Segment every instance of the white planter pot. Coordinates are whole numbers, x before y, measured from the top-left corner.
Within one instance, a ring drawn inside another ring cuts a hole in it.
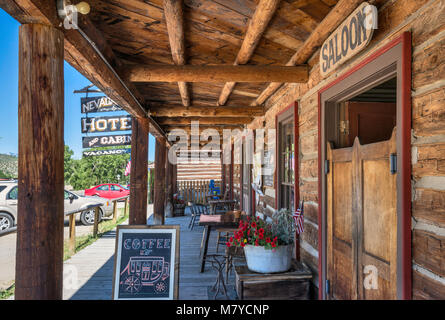
[[[282,246],[272,249],[266,249],[262,246],[245,245],[244,251],[247,263],[248,269],[254,272],[263,273],[273,273],[284,272],[289,270],[291,266],[292,251],[293,245]]]

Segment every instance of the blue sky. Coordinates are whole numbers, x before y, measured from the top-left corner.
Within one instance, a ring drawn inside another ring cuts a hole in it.
[[[20,24],[0,8],[0,116],[0,153],[18,153],[18,55],[18,31]],[[82,88],[92,83],[84,77],[67,63],[65,62],[64,74],[65,86],[65,111],[64,134],[65,143],[74,151],[74,158],[80,158],[82,155],[82,136],[80,123],[82,115],[80,111],[80,99],[85,94],[73,94],[74,90]],[[154,152],[155,142],[154,137],[150,134],[149,145],[149,160],[154,160]],[[110,112],[98,114],[88,114],[90,115],[105,116],[123,114],[123,112]]]

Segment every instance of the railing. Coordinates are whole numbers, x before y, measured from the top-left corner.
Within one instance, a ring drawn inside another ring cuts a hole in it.
[[[94,209],[95,211],[95,215],[93,227],[93,236],[96,237],[98,232],[99,218],[99,209],[104,203],[96,203],[83,208],[71,211],[65,213],[65,216],[69,216],[69,231],[68,250],[70,255],[75,253],[75,248],[76,230],[75,228],[76,214],[81,212],[88,211]],[[118,218],[117,211],[117,202],[121,200],[125,200],[124,217],[127,213],[128,209],[128,205],[129,195],[125,196],[108,200],[113,202],[113,223],[116,223]],[[0,231],[0,237],[9,234],[13,233],[17,231],[17,225],[4,231]]]
[[[68,250],[70,255],[75,253],[75,225],[76,217],[75,219],[76,214],[82,212],[90,210],[95,208],[95,215],[93,227],[93,236],[96,237],[98,232],[99,218],[99,207],[104,205],[100,203],[98,204],[90,205],[81,209],[82,210],[77,210],[65,213],[65,216],[69,216],[69,233]],[[124,217],[127,213],[128,207],[128,203],[129,195],[117,198],[110,199],[113,203],[113,223],[117,223],[117,201],[124,200],[125,198]]]
[[[203,204],[207,204],[207,200],[206,196],[210,194],[210,187],[209,189],[210,180],[184,180],[177,182],[177,191],[182,198],[186,202],[190,202]],[[214,185],[219,188],[222,193],[221,186],[221,180],[214,180]]]

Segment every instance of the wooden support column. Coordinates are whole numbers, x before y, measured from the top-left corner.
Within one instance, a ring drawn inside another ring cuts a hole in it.
[[[169,201],[173,206],[173,167],[172,163],[168,160],[168,148],[166,148],[167,157],[166,162],[166,174],[165,181],[166,179],[165,198],[165,203],[166,209]],[[173,216],[173,209],[172,207],[171,216]]]
[[[164,138],[156,139],[155,158],[155,170],[154,193],[154,201],[153,212],[154,224],[164,224],[165,218],[164,219],[165,201],[165,183],[167,154],[166,151],[166,142]]]
[[[64,51],[64,37],[62,32],[52,27],[38,24],[25,24],[19,28],[19,70],[18,137],[19,151],[18,174],[18,207],[15,294],[15,299],[62,299],[63,279],[64,175],[64,75],[63,71]]]
[[[173,194],[177,193],[177,164],[172,164],[172,180]]]
[[[148,189],[147,185],[148,171],[148,146],[149,124],[148,119],[144,118],[138,118],[134,117],[132,121],[131,159],[130,186],[130,201],[129,224],[132,225],[147,225],[147,205]]]

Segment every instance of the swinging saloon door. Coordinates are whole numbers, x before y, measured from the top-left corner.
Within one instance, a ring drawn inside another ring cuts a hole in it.
[[[397,255],[397,200],[396,175],[391,170],[391,155],[396,155],[396,135],[394,130],[390,140],[365,145],[361,145],[357,137],[354,141],[353,147],[333,150],[331,142],[327,146],[328,173],[326,178],[327,186],[327,279],[329,283],[328,298],[333,299],[396,299],[397,281],[396,277]]]

